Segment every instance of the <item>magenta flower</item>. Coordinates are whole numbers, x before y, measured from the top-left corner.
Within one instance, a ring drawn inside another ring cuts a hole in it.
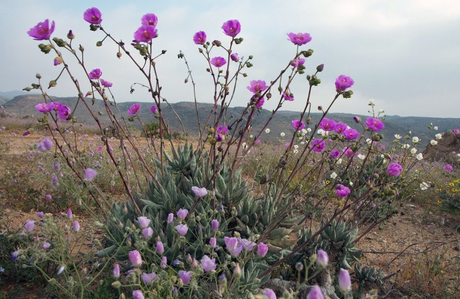
[[[100,78],[102,76],[102,72],[101,70],[97,68],[98,69],[93,69],[89,74],[89,78],[92,80],[96,80]]]
[[[339,281],[339,287],[342,293],[345,294],[349,293],[351,290],[351,281],[349,273],[347,270],[341,268],[339,274],[338,283]]]
[[[36,110],[37,110],[42,113],[46,113],[50,111],[51,111],[49,105],[46,103],[40,103],[35,106]]]
[[[193,193],[198,197],[203,197],[207,195],[207,191],[205,187],[200,188],[196,186],[192,186],[192,188],[191,188]]]
[[[387,171],[388,175],[393,177],[398,176],[399,176],[403,169],[402,166],[397,163],[392,163],[388,166]]]
[[[72,211],[69,207],[66,214],[68,219],[72,219],[73,215]]]
[[[42,248],[46,250],[50,248],[51,246],[52,245],[48,242],[46,241],[42,244]]]
[[[222,134],[224,135],[228,133],[228,127],[226,126],[220,126],[218,127],[217,128],[217,132],[218,134]]]
[[[91,168],[86,168],[85,171],[85,175],[84,173],[85,180],[92,181],[95,177],[97,175],[97,171]]]
[[[224,237],[224,243],[225,241],[227,251],[233,256],[236,257],[240,254],[243,249],[243,247],[238,238],[232,237]]]
[[[24,229],[28,232],[32,232],[30,231],[34,230],[35,226],[35,221],[31,220],[27,220],[24,227],[26,228]]]
[[[67,120],[69,117],[71,113],[71,109],[68,107],[64,105],[60,105],[57,111],[58,118],[65,120]]]
[[[226,64],[226,60],[222,57],[215,57],[211,59],[210,63],[214,66],[219,68],[220,67],[224,66]]]
[[[453,129],[452,131],[455,135],[459,135],[460,133],[460,129],[456,128],[458,129]]]
[[[373,131],[379,131],[385,128],[385,126],[383,122],[379,119],[370,117],[370,118],[367,119],[365,123],[368,128]]]
[[[359,134],[360,133],[356,130],[351,128],[347,128],[343,133],[343,134],[347,140],[354,140],[358,138]]]
[[[139,27],[137,31],[134,34],[134,40],[138,41],[139,42],[145,42],[147,43],[157,36],[157,30],[155,27],[146,25],[142,25],[144,26]]]
[[[152,13],[148,13],[143,16],[141,20],[142,25],[156,27],[157,23],[158,23],[158,19],[156,15]]]
[[[154,272],[153,272],[149,274],[145,273],[144,272],[141,276],[142,281],[146,284],[149,284],[153,282],[157,276],[158,275]]]
[[[142,291],[140,290],[134,290],[132,293],[132,295],[133,299],[143,299],[145,298]]]
[[[186,271],[180,270],[178,274],[179,274],[179,277],[182,281],[184,285],[188,285],[190,283],[191,279],[192,271]]]
[[[210,259],[208,255],[204,255],[200,262],[205,272],[209,272],[216,269],[216,266],[215,259]]]
[[[267,288],[263,290],[262,294],[266,296],[269,299],[277,299],[277,297],[275,293],[272,289]]]
[[[296,119],[298,120],[293,120],[291,123],[293,128],[296,130],[301,130],[305,128],[305,123],[303,121]]]
[[[199,31],[194,34],[193,39],[194,43],[198,45],[204,45],[206,43],[206,39],[207,37],[205,32],[203,31]]]
[[[325,146],[325,144],[324,140],[320,139],[316,139],[312,141],[311,145],[312,147],[312,151],[320,153],[324,150]]]
[[[283,92],[282,97],[283,95],[283,98],[287,101],[294,101],[294,97],[293,94],[289,93]]]
[[[317,253],[317,264],[323,267],[326,267],[328,263],[329,259],[327,252],[321,249],[319,249]]]
[[[53,62],[54,66],[56,66],[62,64],[63,61],[61,57],[56,57]]]
[[[305,59],[301,58],[298,57],[291,61],[291,66],[295,67],[296,68],[300,66],[304,65],[305,61]]]
[[[348,125],[345,123],[339,122],[338,124],[337,122],[334,128],[334,130],[337,134],[341,134],[345,132],[344,131],[348,128]]]
[[[161,241],[157,241],[156,244],[156,250],[158,254],[163,254],[164,250],[164,246],[162,242]]]
[[[55,23],[53,20],[50,28],[49,24],[49,20],[48,19],[44,20],[46,21],[40,22],[34,27],[33,27],[27,32],[29,36],[33,37],[36,40],[45,40],[49,39],[55,28]]]
[[[215,237],[211,237],[209,241],[209,246],[210,244],[211,248],[215,248],[217,244],[217,241]]]
[[[184,236],[187,234],[188,230],[188,226],[185,224],[180,224],[176,226],[176,229],[179,234],[179,235]]]
[[[151,221],[151,220],[144,216],[139,216],[137,219],[140,227],[143,228],[147,228],[149,225]]]
[[[256,108],[261,108],[263,105],[265,101],[264,97],[258,97],[257,95],[253,95],[250,100],[251,104],[255,105]]]
[[[138,250],[134,250],[129,252],[129,259],[133,267],[140,267],[142,264],[142,258],[140,252]]]
[[[219,221],[215,219],[214,218],[211,222],[211,227],[214,232],[217,232],[219,228]]]
[[[325,131],[331,131],[335,129],[336,124],[334,120],[326,118],[323,118],[321,122],[320,123],[320,128],[324,130]]]
[[[142,230],[142,234],[141,232],[143,238],[146,239],[146,240],[151,238],[153,234],[153,229],[151,227],[147,227]]]
[[[351,87],[354,83],[353,79],[352,79],[349,77],[344,75],[340,75],[336,80],[335,84],[337,92],[343,92],[347,89]]]
[[[100,79],[100,82],[102,86],[109,88],[113,86],[113,83],[110,82],[103,79]]]
[[[188,213],[188,210],[186,209],[179,209],[176,214],[177,214],[178,217],[182,219],[185,219]]]
[[[333,149],[330,153],[330,158],[333,159],[337,158],[340,154],[340,151],[337,149]]]
[[[85,21],[86,21],[91,24],[96,25],[100,24],[102,21],[100,9],[93,7],[91,8],[90,8],[85,11],[83,16]]]
[[[306,299],[324,299],[324,295],[322,293],[321,288],[317,285],[316,285],[311,288],[309,293],[308,294]]]
[[[262,258],[263,257],[268,253],[268,249],[269,249],[268,245],[263,243],[264,242],[260,242],[257,247],[257,255]]]
[[[150,110],[153,114],[157,114],[158,110],[157,112],[157,107],[154,105],[153,104],[150,108]]]
[[[131,105],[128,109],[127,113],[133,115],[134,115],[139,111],[141,107],[140,104],[136,104],[138,103]]]
[[[120,267],[118,263],[117,262],[114,266],[112,273],[113,277],[115,278],[119,278],[120,276]]]
[[[232,53],[230,56],[231,60],[235,62],[238,62],[239,60],[239,58],[238,53]]]
[[[239,34],[241,30],[241,26],[239,21],[237,20],[229,20],[223,24],[222,27],[221,27],[226,35],[231,37],[235,37]]]
[[[341,184],[337,184],[336,187],[335,193],[340,197],[345,197],[349,195],[350,193],[350,189],[347,187]]]
[[[250,80],[250,85],[246,88],[250,91],[255,94],[259,93],[260,94],[268,88],[265,81],[261,80],[252,80],[251,82]]]
[[[453,166],[449,164],[447,164],[443,166],[444,170],[449,171],[449,172],[453,170]]]
[[[78,232],[80,229],[80,225],[78,221],[76,219],[73,223],[72,228],[74,232]]]
[[[297,45],[303,45],[311,41],[312,38],[311,37],[308,33],[296,33],[298,34],[292,33],[288,33],[289,40],[294,44]]]

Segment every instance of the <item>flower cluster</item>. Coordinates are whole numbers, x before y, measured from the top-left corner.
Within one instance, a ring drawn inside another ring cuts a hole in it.
[[[47,103],[41,103],[36,105],[35,107],[38,111],[46,114],[47,113],[52,111],[56,111],[57,117],[60,119],[67,120],[69,117],[71,113],[71,109],[68,107],[64,105],[59,102],[51,102]]]

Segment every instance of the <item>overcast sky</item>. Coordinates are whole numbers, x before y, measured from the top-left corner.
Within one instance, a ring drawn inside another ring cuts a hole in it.
[[[87,69],[101,68],[104,78],[114,83],[113,92],[118,101],[148,101],[148,95],[140,89],[130,95],[129,88],[133,82],[144,83],[135,68],[126,58],[116,59],[117,48],[108,43],[98,49],[94,44],[103,37],[101,32],[91,32],[82,16],[88,7],[98,7],[103,15],[103,27],[117,39],[129,43],[133,38],[133,32],[140,26],[140,18],[146,13],[155,13],[160,20],[157,26],[159,37],[153,41],[156,51],[168,50],[157,62],[162,87],[162,95],[171,102],[193,101],[191,84],[184,84],[187,70],[182,60],[176,58],[181,49],[188,59],[197,83],[199,102],[211,102],[211,77],[205,72],[206,64],[192,40],[193,33],[202,30],[206,32],[209,40],[219,39],[225,44],[231,40],[222,33],[221,24],[230,19],[238,19],[242,27],[240,35],[245,41],[234,50],[241,56],[254,55],[253,68],[247,70],[248,78],[242,78],[234,105],[245,106],[251,94],[245,89],[250,80],[271,81],[295,54],[296,47],[287,40],[287,32],[309,32],[313,40],[303,48],[316,51],[307,61],[307,73],[313,73],[317,65],[323,63],[326,69],[319,75],[323,83],[313,91],[312,106],[326,106],[335,94],[334,81],[341,74],[351,76],[355,82],[352,99],[341,99],[331,111],[361,114],[368,114],[368,99],[374,99],[377,109],[384,109],[387,115],[449,117],[460,118],[460,0],[319,0],[171,1],[61,1],[31,1],[27,0],[13,1],[0,0],[0,64],[1,70],[0,91],[20,90],[35,81],[35,73],[41,73],[45,83],[55,78],[61,69],[52,65],[54,55],[43,55],[37,47],[39,43],[28,36],[26,32],[39,22],[48,19],[56,21],[55,36],[64,38],[70,28],[76,35],[75,43],[84,45]],[[293,91],[297,99],[282,109],[297,110],[303,107],[307,90],[305,76],[299,77]],[[49,94],[59,96],[76,96],[75,91],[66,77]],[[212,56],[224,56],[223,49],[214,49]],[[271,101],[263,107],[271,109],[275,103]],[[82,83],[84,91],[88,86]]]

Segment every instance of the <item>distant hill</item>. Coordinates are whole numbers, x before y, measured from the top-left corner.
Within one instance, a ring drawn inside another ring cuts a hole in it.
[[[7,101],[12,99],[17,96],[23,95],[27,95],[27,92],[23,91],[16,90],[14,91],[10,91],[4,92],[0,91],[0,98],[6,99]]]
[[[386,138],[384,139],[385,143],[392,142],[395,134],[406,135],[410,130],[414,136],[420,137],[424,146],[433,138],[436,132],[430,133],[428,127],[431,123],[438,127],[438,132],[443,132],[460,127],[460,118],[412,117],[386,116],[385,123],[386,127],[382,132]],[[162,103],[162,111],[172,130],[182,133],[184,127],[187,134],[194,136],[198,136],[198,125],[196,119],[195,106],[193,102],[180,102],[171,104],[171,109],[166,103]],[[38,117],[42,114],[35,109],[36,104],[43,102],[43,98],[38,95],[22,95],[14,98],[3,105],[8,112],[19,117],[33,116]],[[261,137],[264,140],[276,141],[282,132],[288,133],[292,131],[291,121],[299,118],[300,112],[290,111],[279,111],[268,126],[270,134],[263,133]],[[110,123],[101,100],[96,100],[93,105],[89,99],[88,101],[93,111],[103,124],[109,125]],[[272,112],[264,109],[257,113],[253,123],[253,132],[258,132],[270,117]],[[76,109],[77,122],[94,124],[94,121],[81,100]],[[334,113],[327,116],[337,121],[344,122],[355,128],[359,129],[359,125],[354,122],[352,114]],[[138,114],[144,123],[156,121],[150,110],[151,103],[140,103],[142,108]],[[243,107],[232,107],[227,109],[227,119],[229,124],[236,120],[244,109]],[[114,111],[119,110],[118,118],[124,117],[127,121],[129,116],[126,112],[132,102],[124,102],[112,107]],[[198,103],[198,109],[201,123],[204,123],[206,116],[211,112],[212,104]],[[58,101],[73,109],[77,102],[77,98],[54,98],[54,101]],[[320,113],[311,114],[313,124],[321,117]],[[182,123],[177,119],[175,112],[179,115]],[[368,116],[360,116],[363,122]]]

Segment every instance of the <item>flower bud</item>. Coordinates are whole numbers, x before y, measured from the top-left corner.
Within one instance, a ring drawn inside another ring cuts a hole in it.
[[[111,285],[113,288],[118,289],[121,287],[121,283],[117,280],[118,281],[114,281]]]
[[[122,53],[121,52],[117,52],[116,56],[118,57],[116,58],[121,58],[122,57]]]
[[[324,64],[319,64],[321,65],[318,65],[316,69],[318,72],[322,72],[324,68]]]
[[[36,76],[37,79],[41,79],[42,78],[41,74],[37,73]]]
[[[233,277],[237,279],[239,279],[241,277],[242,273],[239,263],[236,263],[233,273]]]
[[[96,44],[97,47],[101,47],[103,44],[103,42],[102,41],[98,41]]]
[[[75,34],[74,36],[72,29],[71,31],[70,29],[67,35],[67,38],[71,40],[73,40],[75,38]]]

